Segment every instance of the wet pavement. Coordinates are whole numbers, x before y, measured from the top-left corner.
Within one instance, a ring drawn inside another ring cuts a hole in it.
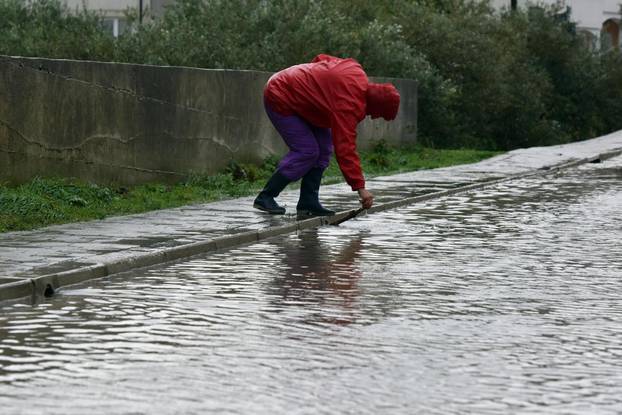
[[[6,304],[0,308],[0,406],[3,414],[218,413],[370,413],[471,413],[616,414],[622,412],[622,307],[619,294],[622,290],[622,156],[596,164],[589,164],[547,175],[505,182],[476,192],[461,194],[358,218],[336,227],[316,228],[170,264],[108,277],[61,290],[57,295],[33,306],[25,303]]]
[[[226,201],[182,207],[137,215],[109,218],[104,220],[55,226],[33,231],[0,234],[0,284],[26,280],[37,276],[122,260],[126,258],[157,252],[166,248],[204,241],[219,237],[272,227],[294,222],[294,216],[275,217],[263,214],[252,208],[252,198],[242,198]],[[369,180],[368,187],[376,196],[376,203],[385,203],[416,195],[429,193],[461,185],[480,182],[554,165],[622,148],[622,130],[610,135],[567,145],[517,150],[476,164],[408,173]],[[345,185],[322,186],[322,198],[327,205],[338,210],[356,209],[358,203],[355,194]],[[298,191],[291,190],[283,193],[279,200],[292,210],[295,206]]]

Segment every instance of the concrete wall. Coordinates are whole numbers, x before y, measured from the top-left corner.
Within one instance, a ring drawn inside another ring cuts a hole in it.
[[[164,67],[95,62],[39,59],[0,56],[0,180],[15,183],[26,181],[35,176],[73,176],[101,183],[113,182],[131,184],[153,181],[175,181],[183,178],[190,172],[211,173],[222,170],[231,159],[241,162],[259,162],[270,154],[282,155],[287,150],[262,109],[262,89],[271,73],[251,71],[209,70],[178,67]],[[403,96],[399,116],[394,122],[365,120],[360,126],[359,146],[365,148],[373,139],[384,138],[394,144],[415,142],[417,115],[417,85],[412,80],[392,80]]]

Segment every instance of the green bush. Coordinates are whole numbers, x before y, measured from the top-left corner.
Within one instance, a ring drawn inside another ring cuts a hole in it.
[[[153,64],[274,71],[309,60],[319,53],[353,57],[360,61],[370,75],[412,78],[419,82],[419,135],[421,143],[428,146],[457,148],[464,147],[504,150],[520,147],[568,142],[603,134],[622,127],[622,78],[619,52],[601,56],[583,48],[570,14],[555,6],[496,13],[487,1],[449,0],[177,0],[162,18],[139,25],[131,13],[131,29],[116,39],[102,31],[98,15],[79,10],[71,13],[56,0],[41,0],[28,3],[18,0],[0,0],[0,54],[104,60]]]
[[[73,14],[57,0],[36,0],[28,3],[21,0],[0,0],[0,54],[28,56],[38,56],[54,58],[89,59],[97,59],[108,60],[113,58],[115,46],[114,38],[102,30],[101,19],[98,14],[77,9]]]

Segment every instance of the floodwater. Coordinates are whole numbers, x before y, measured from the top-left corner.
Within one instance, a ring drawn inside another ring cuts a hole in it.
[[[622,157],[604,163],[589,165],[554,175],[508,182],[489,189],[359,218],[337,227],[324,227],[190,260],[94,281],[67,289],[37,305],[5,304],[0,310],[0,409],[1,414],[186,414],[219,413],[241,414],[428,413],[622,413]]]

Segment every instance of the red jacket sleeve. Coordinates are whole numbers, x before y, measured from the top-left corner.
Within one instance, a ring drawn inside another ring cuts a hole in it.
[[[354,115],[345,113],[336,113],[332,115],[331,124],[331,129],[336,158],[340,169],[347,183],[351,186],[352,190],[357,190],[365,187],[365,182],[360,163],[360,159],[356,149],[356,128],[358,121]]]

